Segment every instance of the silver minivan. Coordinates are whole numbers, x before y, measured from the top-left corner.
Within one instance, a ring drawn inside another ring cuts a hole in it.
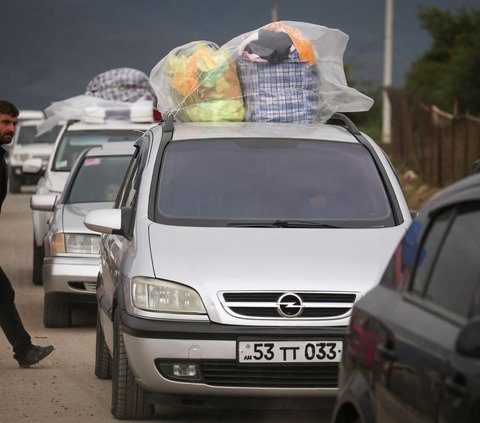
[[[113,209],[92,211],[83,220],[88,228],[103,233],[101,240],[101,268],[97,283],[98,317],[95,373],[99,378],[112,378],[112,414],[118,418],[140,419],[153,414],[153,404],[166,395],[184,397],[333,397],[337,394],[338,368],[353,304],[377,283],[393,251],[412,219],[394,171],[386,155],[369,137],[363,134],[344,115],[334,115],[339,124],[219,123],[173,123],[171,119],[148,131],[139,141]]]

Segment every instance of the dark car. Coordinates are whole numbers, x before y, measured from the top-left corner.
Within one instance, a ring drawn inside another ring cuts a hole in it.
[[[365,295],[354,307],[340,370],[340,388],[332,423],[360,422],[364,423],[425,422],[480,422],[480,175],[473,175],[440,192],[427,203],[409,229],[393,256],[379,285]]]

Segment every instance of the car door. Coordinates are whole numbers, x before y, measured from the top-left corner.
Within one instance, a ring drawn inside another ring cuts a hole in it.
[[[107,234],[102,236],[102,286],[97,291],[97,295],[100,307],[111,317],[114,294],[117,284],[119,280],[121,260],[129,241],[124,235]],[[138,187],[140,173],[141,153],[137,150],[134,154],[128,168],[116,201],[114,208],[123,208],[128,207],[132,208],[135,204]]]
[[[465,261],[471,260],[471,255],[466,253],[465,248],[460,248],[462,238],[468,230],[465,226],[464,209],[452,206],[432,215],[416,254],[415,264],[406,291],[393,303],[389,305],[383,323],[389,336],[384,345],[379,347],[377,351],[378,366],[389,370],[375,373],[376,410],[379,422],[436,422],[437,414],[449,356],[454,349],[459,330],[466,320],[474,288],[470,280],[465,280]]]
[[[463,422],[467,423],[480,422],[480,268],[480,202],[471,202],[460,205],[437,262],[432,278],[436,273],[441,274],[446,287],[445,293],[448,297],[448,303],[456,309],[456,313],[465,317],[461,335],[457,340],[455,348],[448,357],[448,363],[442,387],[441,397],[438,416],[438,422],[444,423]],[[465,345],[464,339],[471,345],[467,349]],[[451,297],[459,297],[454,303]],[[453,280],[458,283],[452,284],[448,282]],[[458,289],[463,291],[458,296]],[[458,300],[463,297],[463,301]]]
[[[456,352],[453,352],[448,361],[448,366],[444,383],[444,391],[439,410],[438,421],[440,423],[460,422],[465,423],[478,423],[480,420],[480,356],[472,357]]]

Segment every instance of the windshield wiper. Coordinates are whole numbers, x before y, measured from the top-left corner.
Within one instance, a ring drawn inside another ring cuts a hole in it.
[[[297,228],[309,227],[314,228],[339,228],[338,226],[322,223],[314,221],[300,220],[277,220],[273,222],[274,227]]]
[[[272,223],[266,222],[231,222],[227,224],[227,227],[232,227],[261,228],[269,228],[278,227],[278,226]]]
[[[331,225],[313,221],[299,220],[276,220],[272,222],[231,222],[226,225],[229,227],[236,227],[271,228],[340,228],[337,226]]]

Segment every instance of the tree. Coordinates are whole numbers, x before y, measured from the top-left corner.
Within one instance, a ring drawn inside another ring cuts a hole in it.
[[[406,81],[407,91],[411,94],[418,96],[424,103],[437,106],[449,112],[480,114],[480,9],[471,7],[461,9],[455,14],[450,10],[444,11],[434,7],[420,9],[419,16],[423,26],[430,34],[432,38],[432,44],[429,50],[415,61],[407,75]]]

